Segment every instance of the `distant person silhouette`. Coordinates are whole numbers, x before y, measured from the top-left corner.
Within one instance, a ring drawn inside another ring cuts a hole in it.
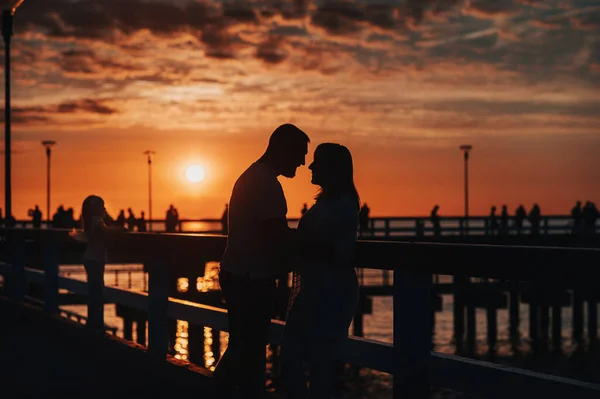
[[[63,205],[60,205],[55,213],[52,218],[52,228],[58,229],[61,228],[66,228],[65,218],[65,214],[66,212]]]
[[[489,231],[490,235],[495,235],[499,234],[499,224],[498,217],[496,213],[497,208],[495,207],[497,206],[492,206],[491,208],[489,222],[490,222]]]
[[[438,214],[439,209],[439,205],[435,205],[431,212],[430,217],[430,222],[432,223],[433,227],[434,237],[439,237],[441,236],[441,232],[440,217]]]
[[[527,219],[527,213],[523,205],[520,205],[516,210],[514,219],[514,223],[517,236],[521,234],[524,220]]]
[[[38,205],[35,205],[35,208],[32,210],[30,210],[30,215],[32,218],[32,222],[33,228],[41,228],[42,218],[42,213]]]
[[[364,203],[360,209],[359,214],[359,234],[363,237],[367,235],[367,233],[370,233],[369,219],[370,209],[367,204],[368,203]]]
[[[122,208],[119,213],[115,222],[115,227],[120,228],[125,228],[125,222],[126,222],[124,210]]]
[[[304,203],[302,208],[301,211],[301,215],[304,215],[308,210],[307,204],[305,203]]]
[[[584,224],[584,230],[586,235],[594,235],[596,232],[596,222],[599,216],[599,212],[594,202],[587,201],[583,208],[582,212]]]
[[[509,234],[509,221],[510,217],[508,212],[507,205],[503,205],[502,207],[500,219],[500,235],[504,236]]]
[[[229,205],[225,203],[225,208],[221,218],[222,233],[227,236],[229,229],[228,230],[229,221]]]
[[[146,232],[147,230],[146,222],[145,217],[145,212],[143,211],[142,210],[140,218],[137,221],[137,226],[138,232]]]
[[[165,219],[166,225],[166,231],[169,232],[175,232],[179,223],[179,215],[177,209],[171,204],[168,210],[167,211]]]
[[[348,330],[354,316],[358,301],[358,280],[354,265],[354,252],[357,236],[360,201],[353,179],[353,166],[351,153],[346,147],[333,143],[325,143],[318,146],[314,154],[314,160],[309,167],[312,172],[311,182],[321,188],[315,203],[300,219],[297,230],[297,237],[302,246],[294,262],[294,280],[282,351],[287,398],[330,398],[333,390],[334,371],[338,354],[348,335]],[[310,395],[307,388],[305,376],[305,362],[309,367]]]
[[[127,228],[128,231],[134,231],[134,229],[138,223],[137,224],[137,219],[134,214],[132,210],[132,208],[128,208]]]
[[[278,176],[293,178],[298,167],[305,164],[305,159],[308,149],[309,137],[301,130],[292,124],[284,124],[275,129],[271,136],[265,153],[245,170],[235,183],[229,203],[229,232],[226,249],[220,263],[219,282],[228,308],[229,344],[214,373],[221,390],[238,390],[241,398],[263,398],[265,393],[266,348],[276,286],[276,277],[286,270],[287,249],[292,238],[293,230],[289,228],[286,217],[287,203]],[[223,391],[219,397],[228,395]]]
[[[65,212],[64,220],[65,226],[63,227],[70,229],[74,228],[76,227],[74,215],[74,209],[70,206]]]
[[[532,208],[529,213],[528,217],[531,227],[531,234],[533,235],[537,235],[540,233],[541,215],[541,210],[538,204],[534,204]]]
[[[15,217],[11,214],[10,215],[6,215],[6,216],[4,219],[4,226],[8,228],[12,228],[16,227],[17,223],[17,221]]]
[[[572,233],[579,236],[583,231],[583,214],[581,201],[577,201],[575,205],[571,210],[572,224]]]

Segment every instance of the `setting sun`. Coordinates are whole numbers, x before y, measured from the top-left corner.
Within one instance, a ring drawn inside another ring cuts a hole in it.
[[[203,180],[205,175],[205,172],[203,168],[199,165],[190,165],[186,170],[186,177],[188,181],[193,183],[197,183]]]

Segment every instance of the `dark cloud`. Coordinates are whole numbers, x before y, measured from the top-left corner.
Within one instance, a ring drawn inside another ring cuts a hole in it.
[[[519,4],[512,0],[480,0],[478,1],[470,1],[464,10],[465,14],[472,15],[481,18],[491,18],[499,16],[516,15],[521,9]]]
[[[62,114],[72,114],[76,113],[102,115],[106,116],[115,114],[119,112],[117,109],[106,105],[107,100],[88,99],[80,99],[75,101],[65,102],[55,105],[41,106],[23,107],[13,106],[11,109],[11,122],[15,124],[33,124],[53,122],[56,116]],[[5,122],[4,109],[1,109],[0,122]]]
[[[59,104],[56,108],[56,112],[60,113],[64,113],[85,112],[98,114],[105,115],[111,115],[119,112],[117,110],[106,105],[105,106],[105,101],[93,99],[83,99],[71,102],[67,102]]]
[[[269,64],[277,64],[282,62],[287,58],[287,54],[283,46],[283,41],[281,37],[276,37],[274,36],[269,38],[258,46],[256,52],[256,57],[260,59]]]

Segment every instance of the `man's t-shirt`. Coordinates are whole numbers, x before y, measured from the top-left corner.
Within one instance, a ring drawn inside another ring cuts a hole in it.
[[[278,253],[267,235],[266,221],[276,219],[286,218],[287,210],[287,205],[281,184],[277,179],[277,175],[265,163],[255,162],[236,181],[229,204],[229,230],[227,246],[221,262],[221,269],[243,277],[256,278],[275,278],[277,271],[281,266],[281,260]]]

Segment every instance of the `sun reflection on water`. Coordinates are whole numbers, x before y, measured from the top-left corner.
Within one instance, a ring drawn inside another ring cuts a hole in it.
[[[197,277],[196,287],[199,292],[206,292],[214,290],[219,290],[220,288],[218,281],[219,266],[219,262],[206,262],[204,277]]]
[[[177,281],[177,288],[178,292],[187,292],[189,288],[189,279],[187,278],[178,278]]]
[[[177,324],[176,337],[174,348],[175,352],[175,358],[181,360],[188,360],[189,356],[188,347],[189,339],[188,341],[189,336],[188,329],[189,325],[187,321],[177,320]]]

